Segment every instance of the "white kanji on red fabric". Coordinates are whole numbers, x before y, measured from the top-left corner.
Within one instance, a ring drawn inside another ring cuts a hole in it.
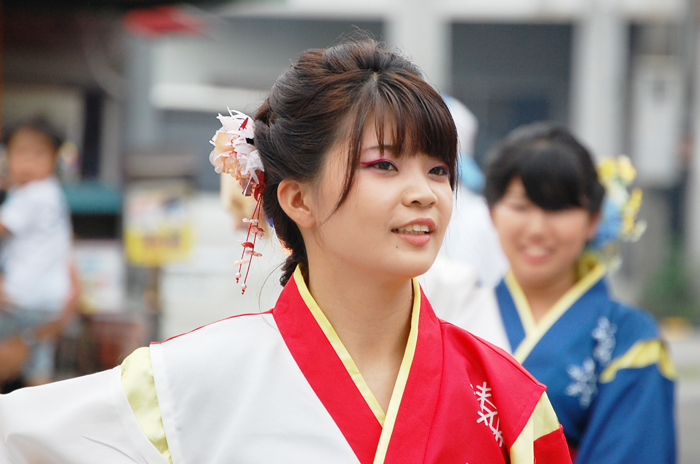
[[[491,400],[492,396],[492,390],[485,381],[482,385],[477,385],[475,390],[472,384],[472,388],[479,404],[480,410],[478,413],[477,423],[482,423],[488,427],[491,430],[498,445],[502,447],[504,443],[503,433],[500,426],[500,419],[498,416],[498,411],[495,405]]]

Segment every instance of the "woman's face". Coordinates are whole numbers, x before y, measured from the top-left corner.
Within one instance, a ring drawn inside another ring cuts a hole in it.
[[[443,161],[423,154],[409,155],[398,159],[390,149],[391,125],[385,124],[385,153],[380,152],[373,120],[365,126],[362,142],[360,161],[352,188],[343,204],[334,211],[343,190],[347,158],[347,147],[342,144],[330,152],[314,195],[313,208],[319,223],[314,232],[314,239],[325,257],[338,265],[350,266],[376,275],[410,277],[423,274],[430,268],[440,248],[452,211],[452,193],[448,168]]]
[[[597,223],[589,211],[583,208],[571,208],[555,211],[544,210],[529,199],[521,179],[517,178],[512,180],[503,196],[491,209],[491,216],[499,235],[502,247],[511,265],[511,269],[519,283],[524,286],[537,287],[552,285],[568,280],[575,283],[577,261],[587,242],[595,234]]]

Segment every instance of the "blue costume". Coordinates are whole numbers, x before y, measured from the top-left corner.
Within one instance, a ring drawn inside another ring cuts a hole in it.
[[[674,415],[674,368],[654,320],[648,314],[611,300],[604,278],[605,266],[599,263],[587,273],[536,324],[523,291],[510,271],[496,289],[498,304],[512,352],[527,370],[548,387],[548,395],[562,425],[576,464],[646,464],[676,463]]]

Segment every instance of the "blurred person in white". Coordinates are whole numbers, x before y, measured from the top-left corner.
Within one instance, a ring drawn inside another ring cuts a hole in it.
[[[455,195],[452,219],[446,233],[440,255],[454,262],[463,264],[475,271],[479,283],[486,287],[495,287],[505,274],[509,266],[506,258],[501,248],[497,232],[492,222],[486,201],[481,193],[485,182],[484,176],[474,159],[475,143],[478,127],[478,119],[465,105],[453,97],[445,96],[445,101],[455,122],[458,132],[458,171],[460,183]]]
[[[456,125],[458,137],[458,165],[459,183],[454,195],[453,214],[439,255],[431,269],[419,279],[438,316],[467,330],[471,327],[479,327],[478,335],[499,346],[504,346],[507,341],[502,322],[496,310],[497,304],[493,290],[508,269],[508,263],[501,248],[497,232],[493,225],[485,198],[479,193],[484,187],[484,176],[473,158],[478,121],[471,111],[457,99],[443,95],[444,99]]]
[[[19,335],[30,351],[22,370],[22,376],[27,385],[38,385],[51,381],[54,374],[55,335],[75,304],[77,285],[71,262],[72,232],[67,204],[61,187],[55,175],[56,160],[61,141],[52,128],[42,120],[34,120],[15,127],[7,136],[7,180],[9,189],[7,198],[0,208],[0,234],[3,238],[1,259],[2,275],[0,282],[0,342]],[[51,326],[56,330],[45,330]]]

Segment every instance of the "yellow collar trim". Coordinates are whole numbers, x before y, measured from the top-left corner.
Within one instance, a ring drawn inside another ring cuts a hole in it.
[[[421,302],[421,289],[417,278],[412,278],[413,296],[413,304],[411,320],[411,326],[406,348],[391,398],[386,419],[383,426],[373,464],[382,464],[384,462],[395,423],[414,357],[416,349]]]
[[[518,313],[525,331],[525,338],[515,350],[514,355],[515,359],[523,363],[527,357],[541,339],[561,316],[594,285],[606,274],[606,268],[604,264],[598,263],[560,298],[537,324],[535,321],[531,309],[523,291],[512,272],[509,270],[504,280],[513,298]]]
[[[543,392],[537,404],[528,421],[509,450],[509,454],[511,459],[511,463],[520,464],[535,464],[534,444],[536,440],[555,431],[559,428],[559,423],[546,392]]]
[[[411,325],[408,342],[390,402],[387,416],[380,405],[364,379],[351,356],[337,334],[335,330],[309,291],[299,267],[294,272],[293,277],[301,296],[345,367],[360,392],[380,424],[384,427],[379,444],[378,455],[382,445],[382,440],[387,432],[390,438],[393,428],[414,355],[417,340],[419,313],[420,315],[420,289],[417,279],[413,279],[413,303]]]

